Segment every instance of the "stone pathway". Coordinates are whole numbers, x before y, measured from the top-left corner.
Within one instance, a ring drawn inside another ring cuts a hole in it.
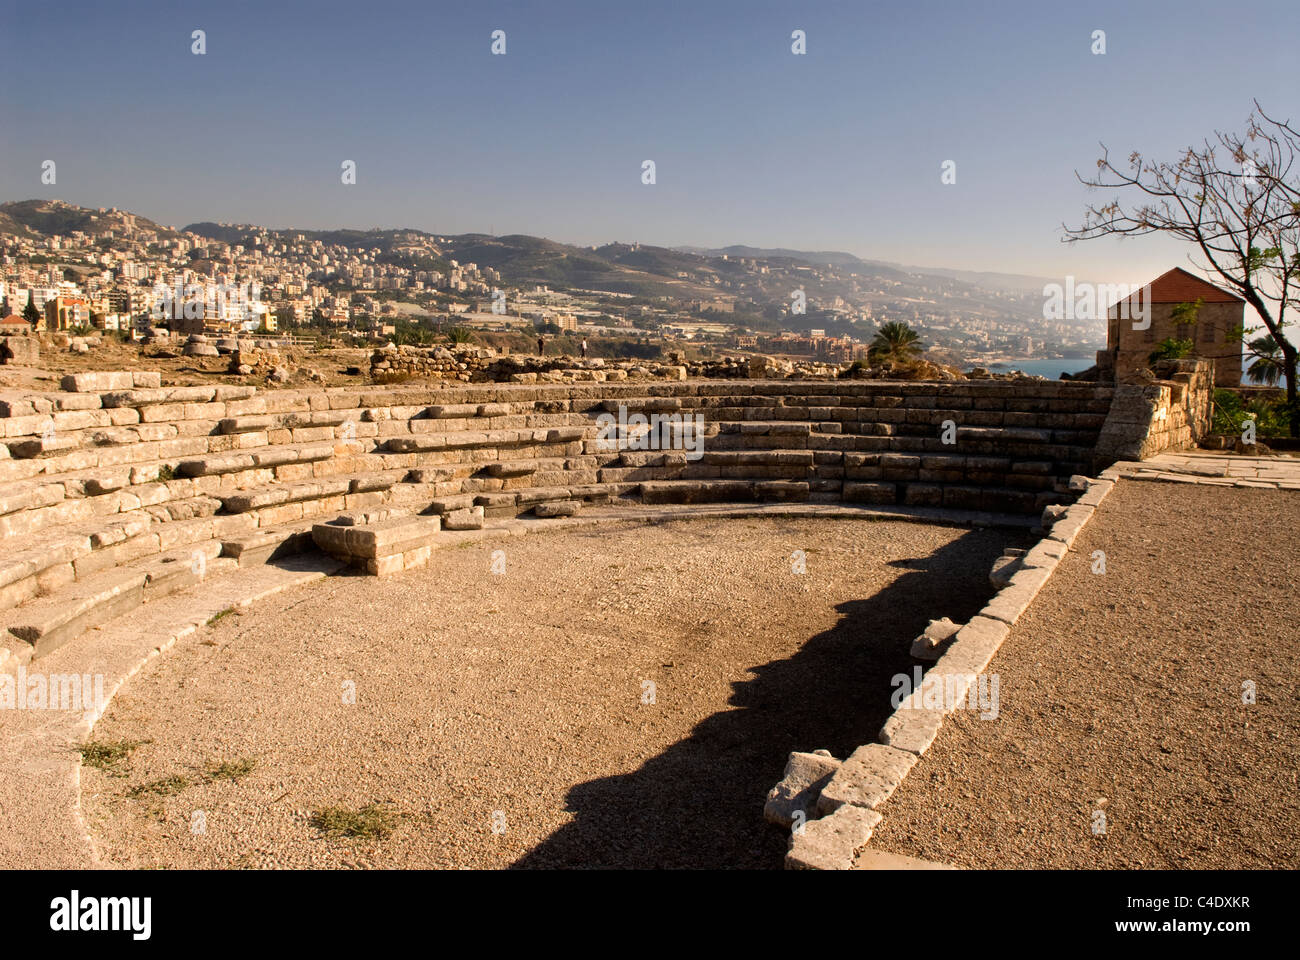
[[[1251,457],[1201,451],[1181,451],[1174,453],[1164,453],[1140,462],[1122,461],[1115,464],[1100,476],[1107,479],[1123,477],[1135,479],[1252,488],[1300,490],[1300,457],[1282,456]]]

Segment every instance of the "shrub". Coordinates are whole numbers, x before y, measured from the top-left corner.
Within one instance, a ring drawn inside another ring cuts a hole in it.
[[[1190,339],[1180,339],[1171,337],[1163,340],[1158,343],[1155,350],[1149,355],[1148,362],[1154,364],[1162,360],[1181,359],[1191,354],[1194,348],[1194,342]]]
[[[1214,396],[1214,414],[1211,431],[1218,434],[1239,435],[1242,431],[1244,420],[1251,419],[1255,420],[1257,437],[1283,437],[1289,435],[1290,417],[1285,398],[1256,397],[1244,402],[1240,394],[1228,389],[1216,389]]]

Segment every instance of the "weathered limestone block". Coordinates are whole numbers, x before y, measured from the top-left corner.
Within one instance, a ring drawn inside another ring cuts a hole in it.
[[[1069,549],[1091,516],[1095,508],[1087,505],[1077,504],[1069,508],[1065,515],[1056,521],[1049,533],[1049,538],[1062,543]]]
[[[960,629],[960,625],[953,623],[949,618],[945,617],[938,620],[931,620],[923,632],[913,641],[910,652],[911,657],[923,660],[936,660],[940,655],[941,649]]]
[[[7,365],[34,365],[40,363],[40,351],[39,340],[33,336],[0,337],[0,363]]]
[[[64,375],[61,381],[61,389],[68,392],[88,393],[93,392],[99,393],[118,390],[131,390],[135,385],[133,372],[118,372],[97,371]]]
[[[1052,571],[1048,568],[1024,568],[1015,573],[1007,584],[981,612],[981,616],[999,620],[1013,625],[1027,608],[1050,577]]]
[[[751,482],[738,480],[720,480],[716,481],[647,482],[640,484],[640,493],[643,501],[649,504],[718,502],[751,500],[753,496],[753,486]]]
[[[949,674],[962,673],[977,675],[983,673],[1010,632],[1009,624],[983,616],[977,616],[959,631],[954,641],[932,669],[932,672]]]
[[[852,868],[856,853],[868,843],[875,827],[883,817],[874,810],[854,805],[844,805],[825,817],[807,822],[801,832],[792,835],[785,863],[787,869],[839,870]]]
[[[316,524],[312,528],[312,537],[319,548],[328,553],[346,558],[375,559],[397,555],[414,550],[431,542],[441,528],[441,519],[435,516],[404,516],[362,525],[344,525],[333,523]]]
[[[61,592],[59,596],[37,601],[20,610],[13,619],[9,632],[32,645],[32,658],[44,656],[96,626],[132,609],[141,603],[146,576],[143,572],[113,570],[93,577]]]
[[[768,793],[763,815],[770,822],[789,828],[794,822],[796,812],[801,812],[808,818],[816,808],[818,794],[840,767],[842,763],[825,750],[818,750],[811,753],[793,752],[789,755],[782,780]]]
[[[533,508],[536,516],[544,518],[573,517],[578,514],[582,505],[579,501],[571,500],[551,501],[539,503]]]
[[[443,518],[442,527],[447,530],[475,530],[484,528],[484,506],[474,506],[451,511]]]
[[[918,755],[878,743],[860,746],[839,768],[822,790],[816,808],[823,814],[828,814],[846,804],[875,809],[888,798],[901,783],[918,759]]]
[[[871,482],[846,482],[843,486],[843,500],[850,502],[857,502],[875,504],[894,504],[897,499],[897,487],[896,483]]]
[[[1114,487],[1114,482],[1107,480],[1097,480],[1090,482],[1088,490],[1075,502],[1082,505],[1094,507],[1099,506]]]
[[[1043,539],[1026,553],[1021,560],[1021,566],[1025,568],[1054,568],[1067,551],[1065,544],[1059,541],[1048,539]]]
[[[905,702],[886,722],[879,733],[879,741],[883,744],[921,756],[929,748],[941,728],[944,712],[940,709],[928,709]]]

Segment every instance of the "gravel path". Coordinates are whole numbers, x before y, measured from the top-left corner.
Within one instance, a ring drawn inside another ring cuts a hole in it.
[[[886,521],[765,519],[604,526],[479,544],[438,554],[427,568],[386,580],[339,577],[289,594],[275,607],[226,617],[149,666],[127,684],[95,731],[96,741],[144,741],[124,761],[83,772],[82,801],[92,834],[107,861],[134,867],[551,867],[780,867],[787,836],[761,819],[762,802],[792,749],[828,748],[839,757],[873,737],[889,711],[890,675],[909,668],[908,645],[930,617],[970,618],[987,599],[987,569],[1015,534]],[[331,836],[312,815],[329,807],[356,812],[372,804],[387,817],[368,821],[389,836]],[[506,574],[489,571],[496,549],[505,550]],[[793,551],[805,550],[807,573],[792,572]],[[192,833],[195,811],[203,811],[206,833]],[[341,702],[348,681],[355,683],[355,705]]]
[[[1296,748],[1300,738],[1300,592],[1296,584],[1296,534],[1300,526],[1300,496],[1295,493],[1123,481],[1099,510],[989,667],[1000,676],[1000,715],[990,722],[964,710],[948,718],[934,744],[886,805],[871,846],[962,866],[1005,868],[1252,868],[1300,866],[1300,832]],[[1106,574],[1092,573],[1093,551],[1105,552]],[[1243,681],[1255,683],[1256,704],[1242,704]],[[1105,834],[1093,834],[1096,810],[1105,813]]]

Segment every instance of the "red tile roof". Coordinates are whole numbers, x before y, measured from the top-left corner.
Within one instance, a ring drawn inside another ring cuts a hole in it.
[[[1242,298],[1207,281],[1181,268],[1173,268],[1150,283],[1150,303],[1173,303],[1194,302],[1199,298],[1208,303],[1243,302]]]
[[[0,325],[22,324],[24,326],[31,326],[22,316],[16,314],[12,314],[0,320]]]

